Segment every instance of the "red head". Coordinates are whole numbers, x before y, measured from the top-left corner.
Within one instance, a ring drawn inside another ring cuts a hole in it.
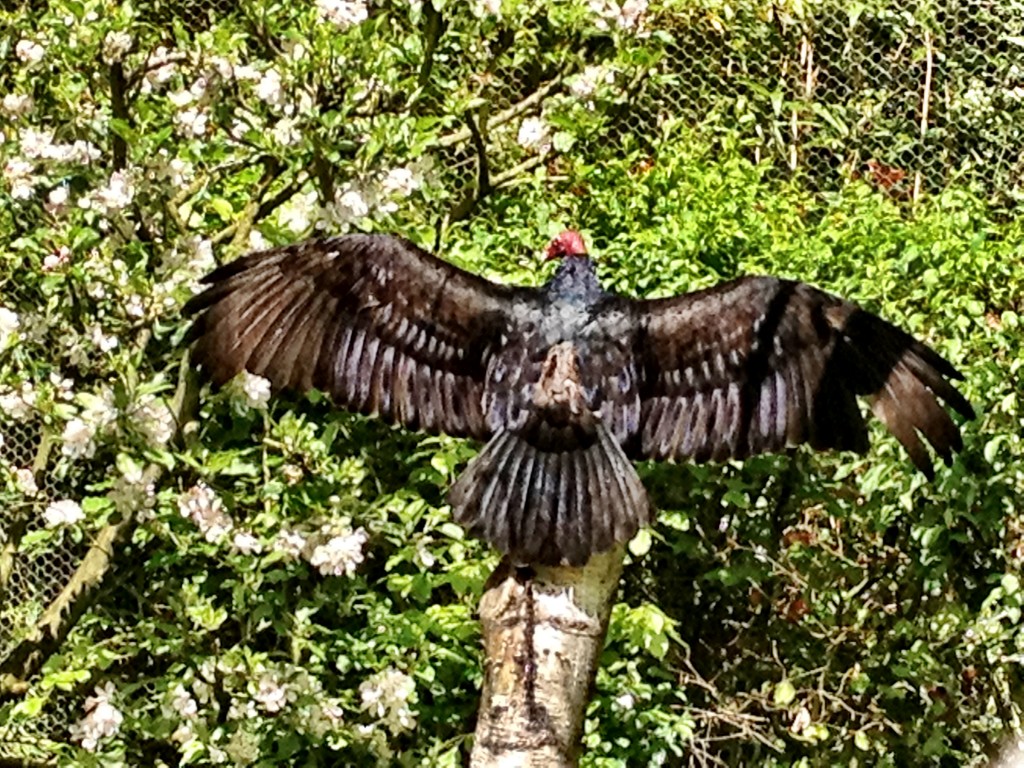
[[[546,257],[548,260],[561,258],[568,256],[585,256],[587,252],[583,239],[579,232],[572,230],[566,230],[551,241],[546,251]]]

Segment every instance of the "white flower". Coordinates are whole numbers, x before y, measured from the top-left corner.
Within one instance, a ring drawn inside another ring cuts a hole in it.
[[[262,74],[261,78],[256,87],[256,94],[263,101],[271,105],[278,105],[284,102],[284,96],[280,72],[274,68],[270,68]]]
[[[645,15],[648,9],[649,0],[625,0],[620,4],[615,0],[589,0],[590,10],[599,17],[595,25],[600,29],[607,29],[613,24],[622,30],[640,30],[643,25]]]
[[[262,553],[262,545],[259,539],[249,531],[240,531],[236,532],[232,540],[232,547],[241,553],[247,555]]]
[[[403,167],[393,169],[387,172],[382,182],[382,190],[385,195],[396,194],[402,197],[407,197],[419,187],[419,182],[414,173],[410,168]]]
[[[176,422],[174,414],[162,398],[151,394],[143,395],[131,411],[132,419],[137,429],[155,446],[165,445],[173,436],[176,430]]]
[[[208,115],[206,111],[199,107],[191,107],[175,114],[174,119],[176,124],[186,136],[190,135],[199,137],[205,135],[208,125]]]
[[[175,73],[176,68],[171,51],[166,46],[159,46],[147,60],[145,67],[146,72],[143,87],[143,92],[148,92],[170,80]]]
[[[253,228],[255,229],[250,230],[248,237],[248,244],[250,249],[256,251],[265,250],[269,248],[270,244],[260,230]]]
[[[364,529],[360,528],[353,532],[331,537],[326,542],[315,547],[309,555],[309,563],[318,569],[321,574],[338,576],[345,575],[352,576],[364,558],[362,549],[369,536]]]
[[[286,686],[278,682],[276,676],[269,674],[265,674],[260,679],[257,690],[253,697],[263,708],[267,713],[275,713],[281,711],[288,702],[288,691]]]
[[[67,186],[58,186],[51,190],[44,205],[44,208],[48,214],[55,216],[63,215],[68,209],[69,192]]]
[[[370,204],[364,192],[348,182],[340,189],[332,208],[332,214],[339,223],[348,223],[366,217],[370,211]]]
[[[57,152],[54,148],[53,135],[52,131],[38,130],[34,128],[28,128],[21,132],[19,137],[22,153],[30,159],[52,159]]]
[[[16,390],[8,388],[0,389],[0,410],[17,421],[24,421],[31,413],[36,401],[37,396],[32,384],[29,382],[25,382]]]
[[[134,189],[128,176],[119,170],[111,174],[107,185],[95,192],[94,200],[106,209],[107,213],[113,213],[126,207],[132,202],[134,195]]]
[[[194,99],[193,94],[188,90],[172,91],[166,96],[172,105],[180,109],[193,103]]]
[[[12,199],[28,199],[32,197],[36,181],[33,175],[34,167],[31,163],[18,159],[9,159],[4,168],[4,179],[10,184]]]
[[[271,385],[268,379],[243,370],[231,383],[231,389],[243,402],[246,407],[257,409],[265,409],[271,396]]]
[[[191,519],[203,534],[207,541],[212,543],[221,539],[233,529],[233,522],[223,509],[223,505],[220,499],[207,484],[201,481],[178,497],[179,510],[182,516]]]
[[[383,721],[393,734],[412,729],[415,725],[415,713],[409,709],[408,702],[415,691],[415,682],[411,677],[398,670],[391,668],[374,675],[360,685],[361,707],[375,717]]]
[[[107,64],[111,64],[121,61],[124,57],[132,48],[133,40],[130,34],[124,31],[109,31],[103,42],[102,57]]]
[[[25,468],[20,468],[14,471],[14,477],[15,483],[19,491],[26,495],[35,495],[38,491],[38,487],[36,483],[34,474],[31,469]]]
[[[4,348],[9,340],[14,337],[20,326],[20,321],[17,313],[0,305],[0,349]]]
[[[502,4],[501,0],[476,0],[473,8],[473,12],[476,16],[480,17],[488,15],[500,17]]]
[[[80,741],[83,748],[89,751],[95,751],[100,740],[115,735],[118,731],[123,720],[123,714],[110,702],[115,690],[113,684],[109,682],[102,687],[96,687],[94,696],[87,698],[85,704],[85,716],[82,720],[71,727],[72,739]]]
[[[569,82],[569,90],[572,95],[582,100],[589,101],[601,84],[613,84],[615,79],[614,71],[598,65],[586,66],[584,71],[574,76]]]
[[[297,235],[308,229],[313,219],[319,215],[319,205],[316,191],[296,194],[278,209],[278,218],[280,225],[287,228]]]
[[[183,685],[178,683],[171,693],[171,708],[182,717],[188,719],[194,718],[198,713],[198,704],[189,691],[186,690]]]
[[[286,529],[282,529],[278,534],[271,546],[273,550],[280,552],[291,557],[297,557],[301,555],[305,548],[307,543],[306,538],[299,532]]]
[[[549,133],[547,125],[542,119],[535,117],[529,117],[524,119],[518,132],[517,139],[518,144],[525,149],[546,149],[545,145],[548,140]]]
[[[33,41],[26,39],[22,39],[15,45],[15,54],[21,61],[27,64],[35,64],[42,60],[45,54],[45,49],[39,44]]]
[[[63,525],[71,525],[79,522],[84,519],[84,513],[80,505],[76,501],[66,499],[49,504],[43,512],[43,517],[46,527],[51,528]]]
[[[90,339],[93,345],[98,348],[103,352],[110,352],[118,346],[118,340],[116,336],[104,334],[101,326],[97,323],[92,326],[90,333]]]
[[[317,6],[322,16],[340,28],[344,29],[368,19],[367,3],[363,0],[317,0]]]
[[[635,700],[632,694],[627,692],[616,697],[615,703],[620,709],[628,711],[628,710],[632,710],[635,704]]]
[[[96,447],[94,441],[96,427],[80,418],[76,417],[69,420],[65,425],[62,435],[62,453],[73,460],[83,457],[90,458],[95,455]]]
[[[25,94],[7,93],[2,100],[2,110],[8,115],[12,117],[22,116],[30,112],[34,105],[33,98],[29,95]]]
[[[300,141],[301,137],[296,127],[296,121],[292,118],[283,118],[276,123],[271,132],[271,134],[275,142],[283,146],[291,146],[296,144]]]

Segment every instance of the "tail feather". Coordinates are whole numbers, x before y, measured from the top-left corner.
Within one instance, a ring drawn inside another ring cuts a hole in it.
[[[488,443],[451,488],[449,498],[456,520],[475,536],[481,537],[519,564],[582,565],[589,557],[628,540],[651,519],[651,505],[637,473],[614,437],[603,424],[596,425],[596,439],[588,445],[562,451],[541,449],[522,434],[501,431]]]

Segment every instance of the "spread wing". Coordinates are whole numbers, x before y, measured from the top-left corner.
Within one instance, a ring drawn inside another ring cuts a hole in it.
[[[218,384],[244,370],[268,378],[274,387],[305,391],[315,387],[329,394],[338,405],[413,428],[483,439],[491,434],[481,406],[487,363],[517,297],[525,297],[531,290],[495,284],[457,268],[394,236],[354,235],[318,240],[250,254],[220,267],[205,278],[208,288],[189,301],[184,312],[198,314],[190,336],[195,340],[195,358]]]
[[[903,331],[851,303],[801,283],[765,277],[748,277],[684,296],[636,303],[644,332],[642,341],[641,432],[636,458],[690,458],[700,461],[743,457],[808,442],[815,449],[846,449],[862,452],[867,448],[866,427],[855,396],[867,396],[872,410],[903,445],[918,468],[931,477],[932,465],[922,437],[947,464],[962,445],[961,435],[940,400],[966,418],[973,418],[973,408],[948,380],[962,378],[949,362]]]

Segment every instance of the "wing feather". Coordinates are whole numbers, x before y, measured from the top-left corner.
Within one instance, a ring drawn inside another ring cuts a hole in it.
[[[904,446],[916,466],[929,475],[933,469],[926,443],[946,462],[963,446],[958,428],[942,403],[965,418],[974,418],[973,408],[949,380],[962,378],[948,361],[901,330],[853,304],[801,283],[764,277],[750,277],[684,296],[633,303],[635,323],[642,327],[638,353],[642,375],[639,439],[630,443],[632,458],[719,459],[779,450],[805,442],[817,449],[846,449],[864,452],[868,436],[856,396],[867,396],[873,412]]]
[[[208,287],[186,304],[185,312],[197,315],[192,331],[196,360],[219,385],[243,370],[269,378],[274,388],[322,389],[344,408],[375,413],[390,421],[424,429],[487,439],[494,428],[484,420],[480,405],[489,361],[516,302],[535,300],[536,290],[498,285],[452,266],[400,238],[380,235],[349,235],[254,253],[218,268],[205,278]]]

